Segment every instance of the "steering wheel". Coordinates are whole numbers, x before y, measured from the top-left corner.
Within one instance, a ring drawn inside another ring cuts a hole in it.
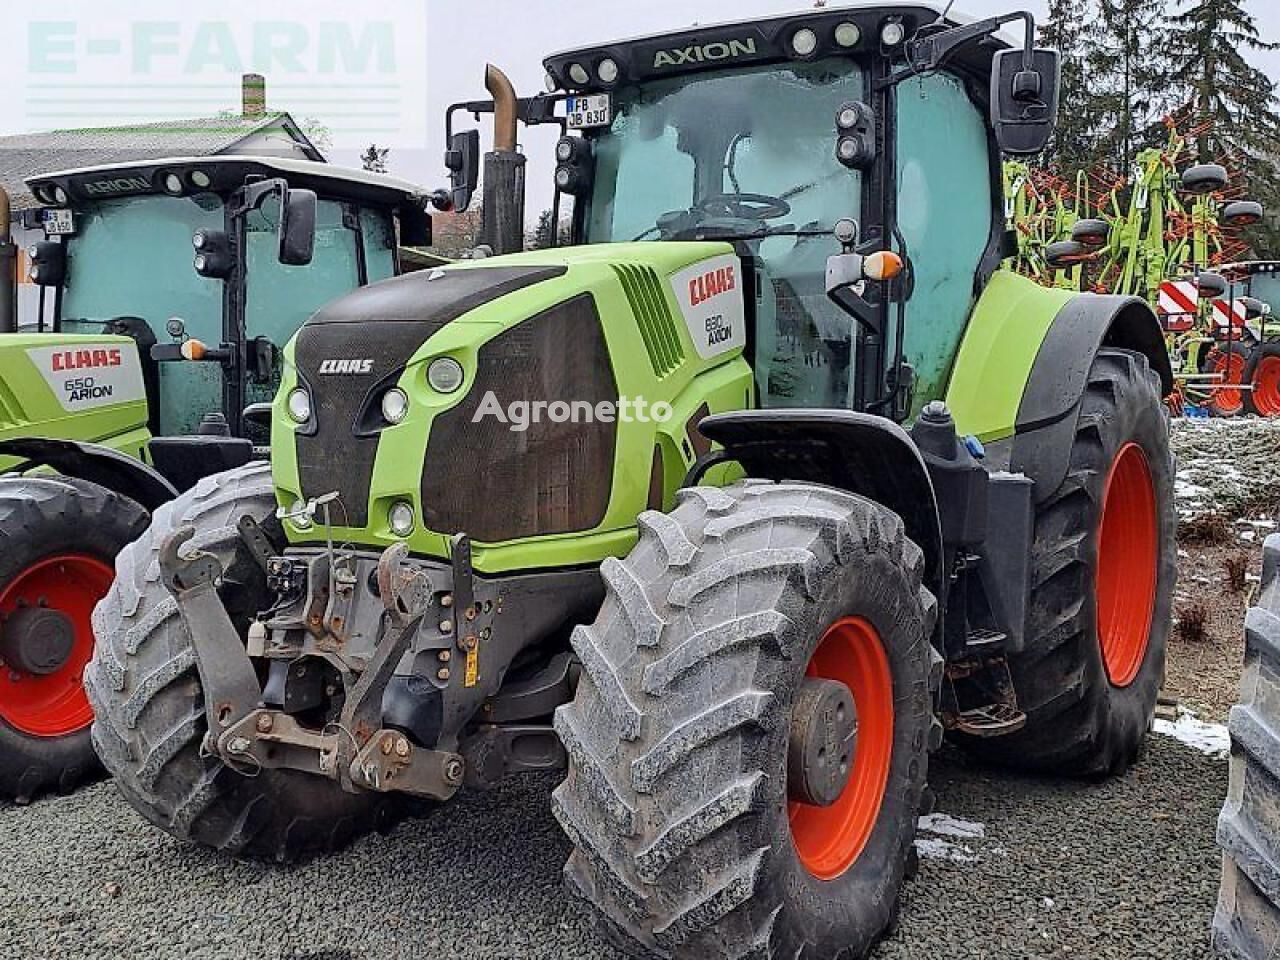
[[[711,195],[696,203],[692,209],[713,218],[725,218],[762,221],[787,216],[792,210],[788,202],[780,198],[758,193],[721,193]]]

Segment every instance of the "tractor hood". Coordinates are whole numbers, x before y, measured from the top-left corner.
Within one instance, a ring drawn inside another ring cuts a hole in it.
[[[742,260],[722,243],[638,244],[570,248],[479,260],[396,278],[359,290],[323,308],[302,328],[286,352],[287,370],[275,408],[272,446],[279,499],[288,508],[336,493],[329,520],[342,540],[377,548],[405,538],[417,552],[444,557],[449,535],[465,533],[479,544],[506,544],[632,529],[652,484],[649,476],[618,478],[617,464],[650,464],[660,423],[622,421],[613,414],[630,398],[674,405],[697,379],[732,364],[738,384],[726,409],[751,403],[750,371],[742,358],[747,324]],[[325,539],[317,518],[285,526],[296,541]],[[681,472],[674,455],[695,450],[684,433],[672,442],[672,479]],[[413,532],[392,529],[393,507],[404,517],[406,504],[413,509]]]

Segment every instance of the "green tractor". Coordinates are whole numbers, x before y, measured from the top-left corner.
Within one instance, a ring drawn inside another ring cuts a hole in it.
[[[323,307],[289,344],[273,420],[271,462],[222,473],[155,512],[149,532],[119,555],[116,584],[94,614],[98,646],[86,674],[98,751],[131,804],[170,834],[238,854],[284,859],[321,852],[395,819],[408,800],[440,801],[522,771],[568,770],[549,802],[574,846],[564,875],[613,937],[634,953],[682,958],[862,956],[892,923],[927,791],[929,756],[948,731],[975,754],[1012,767],[1093,778],[1123,770],[1140,754],[1161,681],[1175,572],[1171,460],[1162,397],[1173,384],[1158,321],[1142,300],[1049,290],[1007,271],[1000,155],[1040,150],[1056,117],[1058,55],[1034,47],[1027,13],[959,24],[927,6],[870,5],[692,29],[571,51],[544,61],[555,93],[521,100],[492,68],[489,99],[455,106],[448,115],[494,113],[495,149],[484,157],[486,239],[497,254],[380,284]],[[574,199],[570,245],[518,254],[525,159],[515,151],[517,122],[560,124],[555,184]],[[450,132],[447,162],[464,209],[480,162],[476,131]],[[1006,48],[998,28],[1023,20],[1027,45]]]
[[[34,316],[19,317],[12,288],[0,294],[7,308],[0,331],[0,798],[25,801],[48,789],[70,789],[98,767],[90,739],[91,710],[80,680],[92,652],[91,612],[112,582],[114,556],[145,531],[151,511],[212,474],[248,463],[255,455],[255,402],[259,416],[281,381],[280,349],[317,307],[338,295],[397,273],[396,214],[403,228],[429,227],[419,191],[399,181],[314,163],[237,157],[166,161],[50,174],[30,181],[44,208],[27,212],[28,223],[47,237],[27,251],[40,305]]]

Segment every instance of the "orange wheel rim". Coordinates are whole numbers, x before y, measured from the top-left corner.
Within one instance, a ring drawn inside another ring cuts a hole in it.
[[[1159,536],[1155,493],[1146,453],[1132,441],[1121,448],[1112,465],[1106,481],[1098,540],[1096,575],[1097,630],[1104,663],[1111,685],[1124,688],[1134,681],[1145,659],[1153,616],[1157,579]]]
[[[1246,360],[1243,353],[1233,352],[1217,353],[1212,362],[1212,372],[1222,375],[1221,386],[1214,387],[1211,395],[1213,405],[1218,413],[1229,416],[1239,413],[1243,408],[1243,395],[1238,386],[1244,382]]]
[[[0,616],[8,616],[21,606],[45,605],[68,615],[74,627],[74,642],[68,659],[53,673],[39,676],[23,673],[8,665],[0,669],[0,718],[20,732],[37,737],[62,737],[82,730],[92,722],[92,711],[82,685],[82,675],[94,649],[91,619],[93,608],[108,591],[114,578],[112,567],[95,558],[76,553],[50,557],[27,568],[0,591]]]
[[[1259,414],[1269,417],[1280,416],[1280,356],[1266,356],[1261,358],[1254,371],[1253,386],[1253,404]]]
[[[794,846],[804,867],[817,878],[830,881],[846,872],[861,855],[871,837],[884,800],[893,751],[894,707],[892,674],[882,642],[874,626],[861,617],[846,617],[829,626],[805,670],[807,676],[837,681],[846,685],[851,692],[857,714],[857,735],[851,773],[843,791],[831,806],[820,807],[792,801],[787,808]]]

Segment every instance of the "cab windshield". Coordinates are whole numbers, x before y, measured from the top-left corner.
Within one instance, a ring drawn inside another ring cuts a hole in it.
[[[825,258],[839,249],[830,232],[839,218],[861,219],[862,175],[837,161],[835,119],[841,104],[865,98],[863,73],[853,60],[835,59],[709,72],[620,89],[614,99],[614,123],[595,137],[595,179],[583,219],[586,243],[689,238],[697,234],[745,239],[759,256],[761,301],[757,313],[757,380],[764,405],[844,407],[849,402],[852,320],[825,297]]]

